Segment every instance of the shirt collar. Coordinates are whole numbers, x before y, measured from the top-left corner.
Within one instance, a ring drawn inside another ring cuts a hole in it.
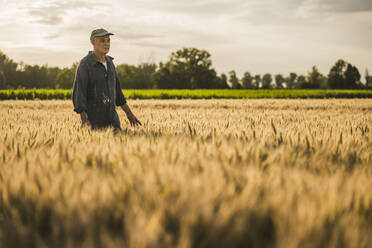
[[[98,61],[99,63],[99,61],[93,52],[94,51],[89,51],[88,54],[88,59],[92,65],[96,64]],[[111,62],[114,58],[108,55],[106,55],[105,57],[106,63],[107,61]]]

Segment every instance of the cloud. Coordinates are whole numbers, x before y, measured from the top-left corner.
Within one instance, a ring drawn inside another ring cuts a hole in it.
[[[300,6],[296,9],[296,16],[303,17],[307,18],[307,17],[311,18],[316,17],[323,19],[331,15],[346,13],[367,12],[372,10],[372,1],[368,0],[352,0],[354,1],[346,0],[306,0],[301,2]]]
[[[51,25],[55,25],[61,23],[63,20],[61,16],[54,13],[44,13],[44,11],[40,10],[33,10],[28,13],[33,16],[40,16],[41,18],[34,21],[32,22],[43,24]]]
[[[55,33],[51,34],[49,34],[43,37],[46,39],[49,40],[55,39],[61,36],[59,35],[61,34]]]
[[[148,33],[144,31],[131,31],[129,30],[125,31],[124,32],[120,26],[116,27],[112,27],[116,30],[115,33],[116,36],[121,39],[130,40],[148,39],[155,38],[160,38],[164,36],[157,34]]]
[[[62,23],[64,19],[68,14],[68,13],[72,11],[76,12],[77,11],[81,11],[82,9],[91,10],[100,6],[100,3],[90,4],[86,2],[77,0],[72,0],[68,1],[50,1],[46,3],[40,4],[40,2],[33,2],[22,7],[19,9],[28,11],[29,16],[33,18],[38,18],[32,22],[49,25],[56,25]]]
[[[309,23],[315,23],[319,21],[319,17],[318,5],[314,4],[312,0],[286,0],[282,1],[268,0],[262,0],[260,1],[248,1],[240,5],[238,10],[235,13],[231,14],[231,19],[240,23],[253,25],[255,27],[268,25],[272,27],[285,26],[289,27],[303,25]]]
[[[371,49],[370,40],[372,33],[372,16],[370,0],[229,0],[191,0],[187,2],[174,0],[114,0],[110,1],[96,0],[85,1],[81,0],[30,0],[0,1],[0,32],[7,34],[1,37],[0,45],[10,56],[31,63],[49,63],[57,65],[68,65],[82,57],[91,47],[89,40],[91,30],[102,27],[115,34],[112,40],[112,55],[118,58],[116,62],[135,63],[141,54],[153,53],[165,61],[172,51],[185,47],[194,47],[207,50],[212,54],[214,65],[218,66],[219,73],[234,69],[238,72],[249,70],[255,73],[266,72],[283,72],[290,71],[305,72],[315,64],[325,73],[337,58],[344,58],[362,67],[370,66]],[[48,49],[41,51],[38,47]]]
[[[174,49],[179,48],[179,45],[172,43],[167,42],[163,42],[145,41],[138,41],[131,43],[140,47],[158,48],[163,49]]]
[[[370,0],[322,0],[318,0],[319,4],[328,7],[330,11],[339,12],[357,12],[372,11],[372,1]]]
[[[242,0],[232,0],[228,1],[216,0],[204,0],[184,2],[178,1],[165,0],[157,3],[152,2],[153,4],[150,3],[152,7],[158,10],[163,10],[169,12],[183,13],[192,16],[196,15],[202,18],[210,18],[210,16],[214,16],[230,14],[238,10],[246,2]]]

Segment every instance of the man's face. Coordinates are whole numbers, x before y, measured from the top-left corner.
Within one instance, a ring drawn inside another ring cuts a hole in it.
[[[110,36],[108,35],[100,37],[95,37],[91,42],[93,46],[94,50],[95,51],[101,54],[105,54],[105,55],[109,52],[110,46]]]

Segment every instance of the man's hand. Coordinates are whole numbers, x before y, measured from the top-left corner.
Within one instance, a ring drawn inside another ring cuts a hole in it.
[[[127,117],[132,127],[133,126],[142,125],[140,121],[137,118],[132,112],[128,105],[127,104],[123,104],[122,106],[121,104],[121,107],[126,114]]]
[[[83,113],[80,113],[82,123],[81,126],[82,128],[86,126],[90,127],[91,125],[91,123],[89,121],[88,116],[86,112],[81,112]]]
[[[129,113],[128,115],[127,113],[127,117],[132,127],[133,126],[142,125],[141,123],[136,117],[133,113]]]
[[[90,124],[89,120],[85,121],[82,121],[81,127],[83,127],[81,128],[88,126],[86,127],[91,127],[91,122]]]

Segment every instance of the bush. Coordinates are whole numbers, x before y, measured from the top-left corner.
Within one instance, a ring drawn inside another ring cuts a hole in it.
[[[273,90],[234,90],[230,89],[206,90],[200,90],[176,89],[166,90],[157,89],[153,90],[123,90],[125,96],[130,99],[250,99],[273,98],[288,98],[292,99],[301,98],[363,98],[372,98],[372,90],[318,90],[309,89],[291,90],[287,89]],[[0,90],[0,100],[12,100],[16,99],[29,100],[37,99],[46,100],[54,99],[63,100],[67,100],[72,98],[72,90],[58,89],[54,90],[46,89],[20,89],[16,90]]]

